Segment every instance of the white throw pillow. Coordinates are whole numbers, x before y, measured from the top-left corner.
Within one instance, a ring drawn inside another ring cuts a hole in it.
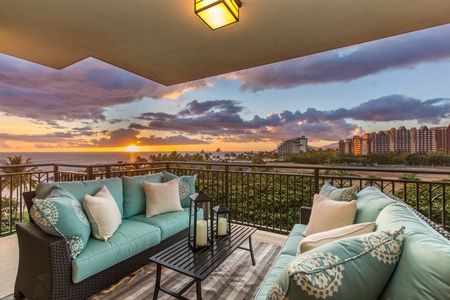
[[[356,199],[348,202],[332,200],[323,195],[315,194],[310,219],[306,229],[301,235],[306,236],[316,233],[326,231],[337,228],[353,224],[355,219],[357,209],[356,208]]]
[[[120,211],[113,197],[105,185],[95,196],[85,195],[83,205],[84,210],[90,222],[93,236],[100,240],[107,241],[114,233],[122,222]]]
[[[333,241],[345,238],[359,235],[373,232],[375,230],[376,224],[375,222],[369,222],[363,223],[350,225],[310,235],[304,238],[299,244],[297,252],[297,255],[313,249]]]
[[[146,199],[146,216],[149,217],[155,216],[164,213],[178,211],[183,211],[180,201],[179,194],[179,185],[180,177],[172,180],[165,183],[159,183],[143,182]]]

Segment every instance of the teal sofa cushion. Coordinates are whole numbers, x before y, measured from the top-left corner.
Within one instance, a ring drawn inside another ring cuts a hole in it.
[[[403,252],[396,270],[389,281],[379,299],[449,299],[450,295],[450,241],[446,239],[432,228],[404,205],[399,203],[395,203],[383,209],[376,220],[377,226],[377,230],[384,230],[401,226],[405,226],[405,236]]]
[[[305,238],[302,234],[305,230],[306,229],[306,225],[302,224],[295,224],[291,231],[282,248],[280,253],[283,254],[287,254],[292,256],[296,256],[298,246],[301,241]]]
[[[374,222],[378,216],[378,214],[387,206],[397,202],[391,199],[375,187],[368,187],[363,189],[358,193],[356,197],[357,205],[357,213],[355,223],[359,223]]]
[[[72,279],[75,284],[126,259],[160,243],[161,241],[161,232],[159,228],[148,224],[128,220],[124,220],[116,232],[106,242],[98,240],[91,236],[84,251],[72,260]]]
[[[268,293],[267,299],[324,299],[328,298],[352,300],[361,299],[363,294],[364,299],[376,299],[388,281],[401,255],[403,239],[403,227],[395,230],[381,231],[347,238],[329,243],[299,255],[287,264]]]
[[[121,177],[123,184],[123,217],[128,218],[137,215],[144,214],[146,211],[146,197],[144,189],[143,182],[159,183],[163,183],[164,177],[162,173],[156,173],[149,175],[144,176],[140,176],[126,177],[128,176]]]
[[[33,198],[33,206],[31,214],[35,222],[46,232],[53,235],[64,237],[69,245],[72,258],[77,257],[85,248],[91,233],[91,228],[88,220],[79,201],[72,195],[61,187],[56,187],[50,194],[48,198],[43,199]]]
[[[190,200],[189,196],[195,194],[195,182],[197,177],[196,173],[195,175],[186,175],[180,176],[179,188],[179,192],[181,205],[183,207],[189,207],[190,205]],[[167,171],[163,171],[164,179],[165,182],[178,178],[179,177]]]
[[[294,256],[286,254],[280,254],[276,260],[273,264],[261,285],[257,294],[254,299],[257,300],[264,300],[268,299],[267,296],[272,286],[277,280],[279,276],[284,270],[286,266],[291,262]],[[273,299],[278,299],[277,297]]]
[[[350,201],[355,199],[358,191],[358,187],[357,186],[353,186],[344,188],[337,188],[331,185],[330,183],[326,182],[322,187],[319,193],[321,195],[323,195],[331,199],[339,201]]]
[[[123,195],[122,180],[119,178],[108,178],[110,179],[94,180],[81,181],[65,182],[51,182],[53,183],[45,182],[39,183],[35,190],[37,199],[43,199],[49,195],[54,188],[58,186],[62,187],[69,192],[74,195],[77,200],[81,203],[83,203],[85,194],[88,194],[92,196],[96,194],[99,190],[106,186],[116,202],[122,217],[123,217]]]
[[[141,222],[155,226],[161,229],[161,239],[163,240],[187,228],[189,223],[189,208],[184,208],[183,212],[171,212],[149,217],[144,214],[139,215],[128,218],[131,220]]]

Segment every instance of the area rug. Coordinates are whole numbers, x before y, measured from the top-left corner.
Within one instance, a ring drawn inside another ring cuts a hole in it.
[[[202,282],[202,293],[203,299],[244,299],[248,300],[253,299],[261,283],[278,254],[280,250],[279,246],[256,241],[252,242],[256,262],[256,266],[252,266],[250,255],[248,251],[237,249],[214,271]],[[124,278],[116,284],[89,298],[91,300],[151,299],[153,296],[156,274],[156,264],[150,263]],[[191,278],[163,267],[161,278],[161,285],[173,291],[178,291],[191,280]],[[196,299],[195,283],[183,296],[192,299]],[[158,299],[175,299],[160,290]]]

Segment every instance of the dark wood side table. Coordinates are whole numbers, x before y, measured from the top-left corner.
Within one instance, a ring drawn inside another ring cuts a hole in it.
[[[158,298],[158,294],[160,290],[178,299],[188,299],[182,296],[195,282],[196,288],[197,299],[202,299],[201,282],[213,271],[232,253],[238,248],[249,251],[251,256],[253,266],[255,265],[255,261],[253,253],[251,235],[257,230],[254,228],[233,224],[231,224],[231,237],[222,237],[215,239],[212,248],[208,247],[193,251],[189,245],[186,238],[156,254],[149,259],[157,264],[157,271],[155,289],[153,297],[154,300]],[[161,286],[161,270],[163,266],[193,278],[192,280],[178,292],[171,291]],[[249,243],[249,248],[242,247],[242,245],[247,239]]]

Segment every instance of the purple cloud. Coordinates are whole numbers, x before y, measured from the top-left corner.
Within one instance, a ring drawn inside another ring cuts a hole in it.
[[[427,63],[450,58],[450,24],[438,27],[414,32],[371,42],[345,49],[354,51],[348,53],[335,50],[274,64],[254,68],[223,75],[218,77],[234,80],[238,78],[242,83],[241,90],[258,91],[268,89],[286,89],[308,84],[316,84],[336,82],[346,82],[382,72],[388,70],[403,68],[408,68],[420,63]]]

